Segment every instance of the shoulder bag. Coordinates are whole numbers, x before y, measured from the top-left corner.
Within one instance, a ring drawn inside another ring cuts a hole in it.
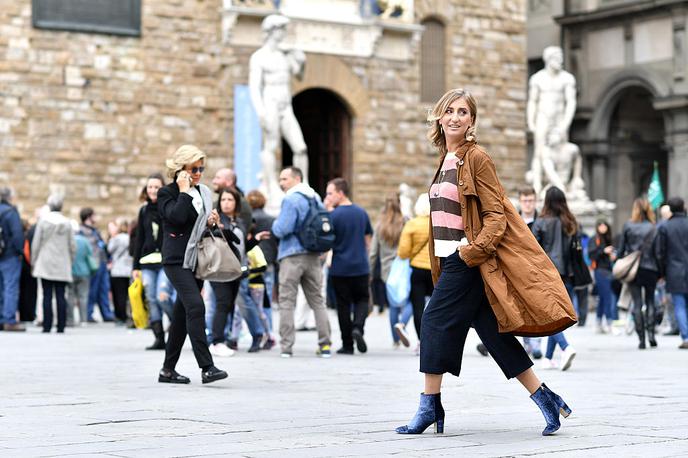
[[[213,231],[206,229],[197,245],[198,252],[197,263],[195,274],[197,278],[204,280],[223,282],[227,282],[232,281],[240,277],[242,273],[240,261],[230,247],[222,229],[219,237],[213,234]]]
[[[633,282],[637,274],[639,267],[643,250],[647,247],[649,241],[654,233],[654,227],[645,237],[643,244],[639,250],[636,250],[617,260],[613,265],[612,272],[614,279],[624,283],[628,283]]]
[[[574,288],[582,288],[592,283],[592,278],[590,274],[590,271],[584,259],[580,235],[578,232],[571,237],[570,254],[573,277],[573,284]]]

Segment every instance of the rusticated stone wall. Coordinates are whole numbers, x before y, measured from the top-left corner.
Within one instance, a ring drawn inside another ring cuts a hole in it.
[[[255,47],[223,44],[222,0],[148,0],[143,2],[141,38],[41,30],[32,28],[30,1],[0,0],[0,184],[9,183],[17,192],[17,202],[26,217],[44,202],[51,189],[66,190],[65,212],[76,217],[81,206],[93,206],[101,216],[101,225],[118,215],[135,216],[138,206],[137,196],[147,174],[163,170],[164,159],[182,143],[195,143],[209,154],[206,183],[218,167],[232,165],[233,125],[232,86],[247,83],[248,58]],[[425,138],[425,116],[429,105],[419,102],[419,42],[408,39],[410,59],[369,58],[309,53],[305,81],[295,84],[294,93],[313,87],[326,87],[339,95],[353,110],[350,175],[357,201],[375,215],[386,193],[395,189],[403,180],[421,191],[426,189],[438,160]],[[479,101],[479,139],[495,157],[500,177],[511,192],[521,183],[525,167],[525,130],[526,69],[525,58],[525,0],[417,0],[415,10],[416,21],[433,15],[447,26],[447,87],[468,87]],[[342,71],[322,71],[334,67]]]

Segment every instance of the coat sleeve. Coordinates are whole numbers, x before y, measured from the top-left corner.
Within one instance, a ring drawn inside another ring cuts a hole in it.
[[[506,219],[502,197],[502,191],[493,161],[486,157],[478,162],[474,176],[476,191],[480,204],[480,212],[482,220],[482,228],[480,232],[470,245],[461,248],[461,256],[468,266],[474,267],[483,263],[494,255],[506,229]]]
[[[43,230],[40,221],[36,226],[36,227],[32,241],[31,246],[31,265],[34,267],[42,246],[42,234]]]
[[[397,251],[397,256],[402,259],[408,259],[412,254],[412,232],[410,227],[412,223],[409,221],[403,227]]]
[[[134,238],[133,255],[132,254],[133,262],[133,270],[140,270],[140,260],[144,242],[144,222],[143,218],[145,206],[140,209],[136,226]]]
[[[188,193],[180,193],[176,199],[172,195],[171,191],[167,187],[163,187],[158,192],[158,208],[162,218],[168,221],[175,226],[182,226],[186,224],[189,218],[189,214],[193,206],[192,202],[193,198]]]
[[[369,256],[369,266],[370,272],[373,272],[379,253],[379,242],[377,232],[375,232],[372,237],[371,246]]]
[[[617,248],[619,258],[624,257],[626,253],[625,252],[627,244],[627,224],[624,224],[620,240],[618,250]]]
[[[72,262],[73,263],[76,259],[76,255],[77,249],[75,237],[72,230],[71,229],[71,225],[67,224],[67,228],[69,231],[69,246],[70,258]]]
[[[9,239],[12,247],[16,250],[16,253],[23,253],[24,237],[24,232],[19,214],[16,210],[10,210],[10,214],[8,219],[9,221],[10,235]]]

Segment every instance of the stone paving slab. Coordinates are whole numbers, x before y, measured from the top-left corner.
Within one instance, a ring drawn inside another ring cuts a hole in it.
[[[634,336],[597,335],[592,327],[571,329],[566,335],[579,352],[570,371],[537,371],[550,387],[562,395],[575,412],[554,437],[541,437],[544,419],[517,381],[507,381],[492,360],[476,353],[477,336],[469,334],[461,378],[446,377],[442,398],[447,414],[444,435],[399,436],[393,433],[394,427],[406,423],[416,410],[422,381],[417,358],[410,349],[392,350],[387,315],[370,316],[365,333],[370,347],[368,354],[320,359],[315,356],[316,333],[298,332],[294,359],[280,359],[277,349],[248,355],[248,339],[241,341],[243,350],[235,357],[216,361],[216,366],[229,370],[230,379],[209,385],[202,384],[188,342],[177,370],[193,379],[189,386],[172,386],[155,383],[163,352],[142,351],[151,340],[150,331],[133,331],[102,324],[68,329],[65,335],[41,334],[36,327],[23,334],[0,332],[0,375],[3,397],[0,406],[0,457],[95,456],[134,457],[167,456],[321,457],[338,456],[536,456],[552,454],[559,456],[688,457],[688,352],[679,350],[677,337],[660,337],[658,349],[638,351]],[[336,315],[330,314],[331,325],[337,327]]]

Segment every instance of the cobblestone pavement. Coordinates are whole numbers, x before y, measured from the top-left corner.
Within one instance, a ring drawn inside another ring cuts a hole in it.
[[[571,329],[566,335],[579,352],[570,371],[537,371],[550,387],[563,396],[574,412],[555,436],[541,437],[544,419],[517,381],[506,381],[494,362],[475,352],[476,337],[472,333],[466,346],[462,378],[446,377],[442,398],[447,414],[445,435],[399,436],[392,429],[407,422],[416,410],[422,379],[413,349],[392,349],[387,316],[374,313],[367,324],[368,354],[320,359],[315,356],[316,333],[298,332],[294,359],[280,359],[277,349],[256,354],[246,354],[247,342],[235,357],[216,361],[217,366],[229,371],[230,379],[203,386],[188,341],[177,370],[193,379],[189,386],[160,385],[155,380],[164,354],[142,350],[153,339],[149,331],[134,331],[103,324],[67,329],[66,335],[41,334],[36,327],[23,334],[0,332],[0,374],[2,398],[0,405],[0,456],[19,457],[58,456],[181,456],[312,457],[339,456],[531,456],[556,453],[556,457],[577,456],[688,456],[688,351],[678,350],[678,337],[659,337],[659,348],[637,351],[634,336],[596,334],[592,327]],[[330,315],[337,350],[336,315]]]

